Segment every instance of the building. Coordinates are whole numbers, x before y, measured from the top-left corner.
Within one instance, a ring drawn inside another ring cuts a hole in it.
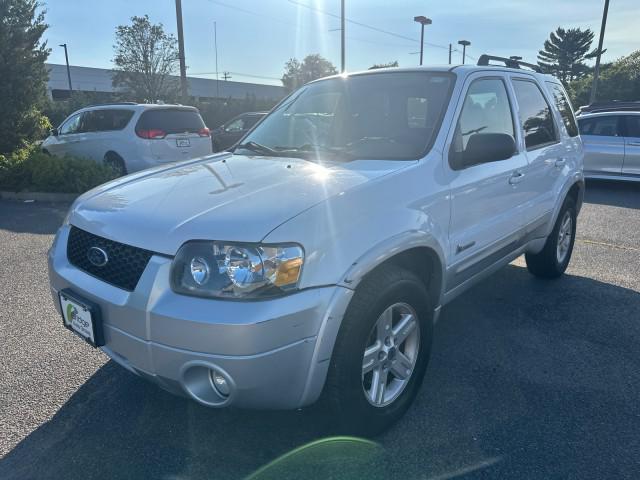
[[[227,98],[242,99],[248,96],[253,97],[259,100],[276,101],[285,96],[285,91],[283,87],[279,86],[191,77],[187,77],[190,96],[203,100],[217,98]],[[71,82],[74,91],[94,92],[110,94],[116,91],[112,85],[111,71],[106,69],[76,66],[70,66]],[[67,98],[68,94],[68,83],[66,65],[48,63],[49,77],[47,87],[49,95],[54,99]]]

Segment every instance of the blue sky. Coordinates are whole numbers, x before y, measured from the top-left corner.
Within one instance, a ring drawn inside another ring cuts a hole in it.
[[[434,45],[425,45],[425,63],[443,64],[448,61],[447,45],[463,38],[473,42],[466,52],[476,58],[482,53],[501,55],[520,55],[533,62],[549,32],[559,26],[590,28],[598,35],[604,0],[346,0],[346,18],[374,28],[347,23],[347,70],[352,71],[365,69],[375,63],[398,60],[401,66],[417,65],[419,58],[419,25],[413,22],[413,15],[424,15],[433,19],[433,24],[426,28],[424,41]],[[214,77],[213,22],[217,22],[219,71],[230,71],[234,80],[278,84],[285,62],[292,57],[301,58],[310,53],[320,53],[339,67],[340,60],[340,20],[323,12],[339,16],[341,0],[182,0],[186,58],[189,75]],[[52,50],[49,62],[64,63],[64,52],[57,44],[67,42],[69,50],[70,64],[76,65],[111,68],[115,26],[128,23],[130,16],[148,14],[153,22],[162,22],[167,31],[176,34],[175,0],[47,0],[46,5],[46,21],[50,26],[45,36]],[[640,0],[612,0],[605,39],[605,60],[612,60],[640,48],[637,26],[640,22]],[[453,63],[461,61],[460,53],[454,53]],[[374,29],[381,29],[397,35],[387,34]]]

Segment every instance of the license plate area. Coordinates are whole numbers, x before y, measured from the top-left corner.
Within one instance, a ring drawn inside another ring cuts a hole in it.
[[[176,139],[176,143],[177,147],[181,147],[182,148],[186,147],[190,147],[190,139],[186,138],[182,138],[184,139]]]
[[[104,345],[102,322],[101,314],[99,306],[93,302],[79,296],[67,288],[59,292],[59,297],[63,321],[64,326],[83,339],[88,343],[94,347],[98,347]]]

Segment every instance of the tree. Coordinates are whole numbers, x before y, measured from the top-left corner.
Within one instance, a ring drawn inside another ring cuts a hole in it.
[[[633,101],[640,99],[640,50],[636,50],[629,55],[621,58],[611,63],[602,64],[599,79],[597,91],[597,101],[603,101],[610,100]],[[593,78],[591,74],[572,82],[568,86],[568,91],[575,106],[586,105],[589,103],[590,92]]]
[[[375,64],[370,67],[369,70],[371,70],[383,68],[395,67],[399,67],[399,64],[397,60],[391,62],[380,64]]]
[[[179,60],[176,38],[171,34],[165,34],[162,24],[152,24],[146,14],[144,17],[135,16],[131,18],[131,25],[121,25],[116,28],[116,42],[114,46],[113,71],[112,82],[114,87],[125,89],[134,100],[152,102],[159,100],[172,101],[179,97],[179,80],[173,75],[176,71]]]
[[[544,43],[544,49],[539,51],[538,58],[538,64],[546,73],[550,73],[554,75],[564,83],[569,82],[582,77],[589,72],[589,68],[584,62],[584,60],[595,57],[597,52],[588,53],[595,34],[590,29],[582,30],[579,28],[564,29],[559,26],[556,31],[550,33],[550,37]]]
[[[34,0],[0,0],[0,108],[2,112],[0,116],[0,153],[8,153],[22,144],[42,137],[49,126],[48,120],[39,111],[46,98],[46,84],[48,76],[45,63],[50,51],[41,38],[47,27],[44,21],[44,12],[36,13],[40,5]]]
[[[312,54],[305,57],[301,63],[298,59],[293,58],[286,62],[285,67],[285,72],[282,78],[283,85],[288,92],[292,91],[305,84],[316,79],[338,73],[336,67],[329,61],[318,54]]]

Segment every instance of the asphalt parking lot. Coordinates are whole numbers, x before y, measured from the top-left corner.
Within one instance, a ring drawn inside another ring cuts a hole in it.
[[[303,474],[308,478],[361,478],[414,479],[483,478],[640,478],[640,184],[588,183],[586,202],[579,219],[578,239],[567,276],[547,283],[528,275],[521,258],[449,305],[436,328],[433,353],[421,393],[404,419],[376,441],[381,445],[375,449],[339,449],[312,457],[313,474]],[[63,205],[0,201],[0,479],[87,479],[91,478],[240,479],[292,449],[327,435],[321,413],[315,411],[291,412],[263,412],[208,409],[168,394],[125,371],[63,329],[50,297],[46,272],[46,252],[67,208]],[[290,478],[300,478],[300,470],[291,470]]]

